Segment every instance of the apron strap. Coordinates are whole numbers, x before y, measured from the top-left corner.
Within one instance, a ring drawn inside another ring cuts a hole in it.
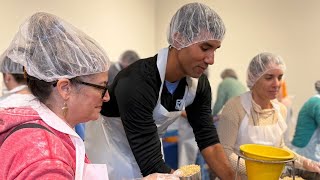
[[[25,128],[36,128],[43,129],[53,134],[54,134],[53,132],[44,126],[36,123],[24,123],[26,124],[22,124],[17,126],[5,137],[3,142],[12,134],[17,131]]]
[[[250,111],[252,106],[252,101],[251,103],[252,98],[251,91],[247,92],[241,95],[240,96],[241,103],[246,112],[247,115],[250,115]]]

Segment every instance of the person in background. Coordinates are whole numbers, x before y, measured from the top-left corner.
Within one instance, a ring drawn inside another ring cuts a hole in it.
[[[320,162],[320,81],[316,81],[315,87],[317,94],[313,96],[306,102],[304,104],[299,112],[295,133],[292,142],[293,147],[291,148],[297,153],[302,155],[315,161]]]
[[[222,82],[219,84],[215,103],[213,108],[213,112],[214,120],[218,120],[218,114],[226,102],[231,98],[235,96],[237,96],[245,92],[246,91],[246,87],[239,81],[236,72],[232,69],[225,69],[221,74]]]
[[[285,71],[285,65],[281,57],[267,52],[256,55],[251,61],[247,70],[247,86],[249,87],[250,91],[230,99],[226,104],[222,111],[221,118],[219,122],[218,131],[221,143],[225,150],[233,168],[236,169],[238,158],[237,153],[241,144],[259,144],[268,145],[288,149],[284,144],[283,135],[287,126],[285,122],[286,114],[287,114],[285,106],[276,100],[280,87],[283,75]],[[320,172],[320,164],[297,154],[297,160],[295,164],[297,168],[301,168],[318,173]],[[241,179],[246,179],[246,172],[244,160],[240,158],[239,171],[241,175]]]
[[[123,53],[122,53],[120,57],[119,62],[112,64],[109,69],[108,74],[108,79],[109,79],[108,83],[109,85],[113,83],[114,78],[120,71],[136,61],[139,60],[139,56],[138,55],[135,51],[131,50],[128,50]],[[85,132],[86,126],[91,126],[94,124],[96,123],[92,121],[91,123],[92,125],[87,125],[89,124],[84,123],[80,123],[75,126],[75,130],[84,141],[85,139]]]
[[[7,50],[7,56],[13,61],[24,66],[26,72],[27,84],[31,92],[37,98],[29,103],[29,107],[20,107],[0,109],[0,157],[1,161],[0,172],[0,179],[69,179],[108,179],[106,164],[98,165],[90,164],[85,154],[85,148],[83,142],[73,129],[76,124],[98,118],[103,103],[110,100],[107,83],[108,79],[109,59],[102,48],[91,38],[76,28],[57,17],[51,14],[41,12],[33,15],[22,24],[18,32]]]
[[[286,146],[291,147],[291,142],[293,138],[294,133],[297,121],[297,119],[294,115],[293,113],[292,102],[293,97],[288,95],[287,84],[285,80],[283,80],[282,79],[281,84],[277,98],[277,100],[285,106],[287,110],[287,114],[286,119],[287,129],[284,134],[284,141],[286,145]]]
[[[30,101],[31,101],[35,98],[34,97],[29,90],[26,84],[27,84],[26,78],[24,77],[23,66],[17,63],[13,62],[10,58],[6,56],[6,52],[4,52],[1,57],[0,60],[0,70],[3,74],[3,80],[5,85],[7,89],[2,97],[0,97],[0,107],[4,108],[9,107],[11,107],[28,106]]]
[[[113,169],[109,169],[109,176],[113,179],[131,179],[140,178],[156,172],[165,173],[172,173],[175,171],[165,163],[161,151],[162,147],[160,139],[170,125],[181,116],[182,111],[186,111],[188,121],[193,129],[198,146],[209,166],[222,179],[233,179],[235,175],[228,162],[212,121],[211,104],[211,89],[209,81],[203,73],[214,61],[215,52],[221,45],[225,32],[225,27],[219,15],[209,7],[200,3],[191,3],[183,6],[176,12],[171,21],[168,33],[169,48],[165,48],[153,57],[140,60],[119,72],[110,88],[111,101],[104,104],[101,112],[105,117],[101,125],[104,139],[100,142],[91,142],[92,156],[107,164],[113,164]],[[98,148],[104,154],[96,154]],[[91,134],[96,133],[98,129],[93,129]]]
[[[120,57],[119,61],[111,65],[108,73],[109,79],[109,84],[113,84],[112,83],[116,75],[123,69],[140,59],[139,55],[134,51],[132,50],[126,50],[128,51],[123,52]]]

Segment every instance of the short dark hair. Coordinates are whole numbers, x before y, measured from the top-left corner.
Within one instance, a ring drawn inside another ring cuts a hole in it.
[[[139,55],[134,51],[132,50],[128,50],[124,52],[121,56],[120,61],[123,62],[130,64],[131,64],[140,59]]]
[[[32,94],[41,102],[45,104],[52,92],[53,88],[56,85],[57,81],[49,82],[44,81],[29,75],[26,72],[25,75],[27,80],[27,84]],[[69,79],[71,83],[72,84],[78,88],[79,91],[80,87],[77,86],[76,80],[78,79],[82,79],[80,76]]]
[[[315,82],[315,88],[318,93],[320,93],[320,80],[319,80]]]
[[[15,81],[19,84],[27,84],[27,80],[24,76],[23,74],[12,74],[13,77]]]
[[[53,84],[52,82],[47,82],[43,80],[40,80],[32,76],[27,75],[27,84],[31,92],[35,97],[39,99],[40,102],[45,103],[46,101],[49,97],[52,92]]]

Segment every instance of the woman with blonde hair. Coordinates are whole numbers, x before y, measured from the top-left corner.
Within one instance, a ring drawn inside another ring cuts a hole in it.
[[[287,127],[285,120],[287,112],[285,106],[277,101],[277,95],[278,95],[282,79],[286,68],[284,62],[280,56],[267,52],[256,55],[250,62],[247,72],[247,86],[249,87],[250,91],[229,100],[226,104],[222,112],[218,128],[219,138],[233,167],[235,170],[238,158],[237,153],[241,144],[259,144],[268,145],[288,149],[284,144],[283,135]],[[320,164],[297,154],[296,167],[319,173],[320,171]],[[244,160],[240,159],[239,169],[242,179],[246,179],[246,172]]]

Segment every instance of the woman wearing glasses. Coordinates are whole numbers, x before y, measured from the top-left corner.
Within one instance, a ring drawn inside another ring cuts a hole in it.
[[[76,125],[75,128],[76,133],[80,136],[83,141],[85,138],[85,123],[80,123]],[[78,83],[89,86],[99,89],[103,90],[103,94],[102,92],[103,96],[104,96],[104,95],[107,91],[108,90],[108,86],[101,86],[94,84],[89,83],[77,80],[77,84]]]
[[[0,110],[0,157],[1,161],[0,172],[0,179],[108,179],[106,166],[90,164],[85,154],[85,148],[83,142],[73,129],[77,123],[98,119],[102,104],[110,99],[107,88],[109,60],[102,48],[89,37],[74,27],[55,16],[45,13],[36,13],[27,20],[21,27],[7,51],[7,56],[15,62],[22,64],[25,68],[25,74],[27,78],[27,84],[31,92],[37,98],[31,102],[28,107],[20,107]]]

